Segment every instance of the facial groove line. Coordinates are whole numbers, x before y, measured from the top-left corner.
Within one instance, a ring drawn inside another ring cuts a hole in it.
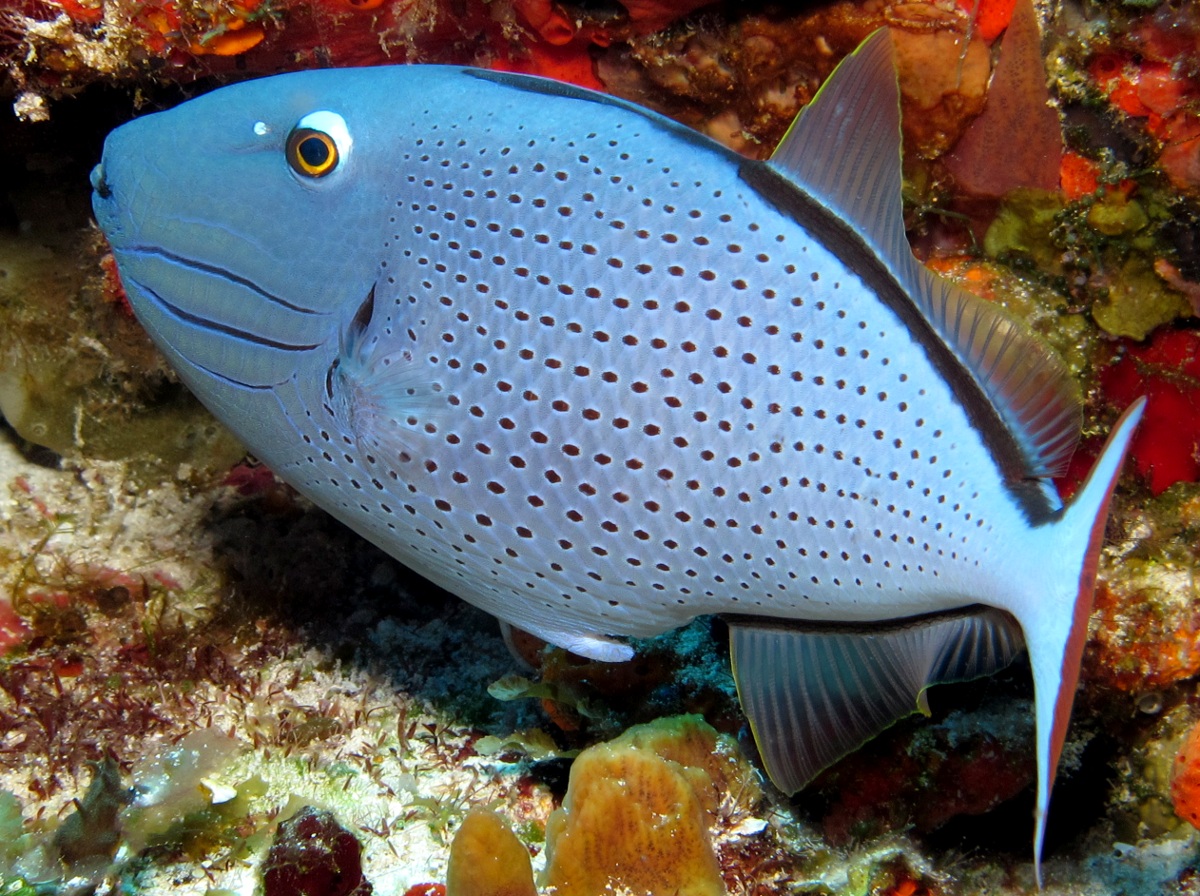
[[[160,248],[151,246],[133,246],[123,251],[147,255],[156,256],[181,266],[217,276],[248,289],[270,302],[285,309],[308,315],[325,316],[325,313],[298,305],[266,291],[251,280],[219,266],[195,260],[169,252]]]
[[[291,352],[299,352],[310,351],[318,348],[320,344],[292,344],[280,342],[257,334],[211,320],[186,311],[169,302],[143,284],[138,284],[139,288],[168,313],[180,320],[207,330],[220,333],[245,342],[264,347]]]

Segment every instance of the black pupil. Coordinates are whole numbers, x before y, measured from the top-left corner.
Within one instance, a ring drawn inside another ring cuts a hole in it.
[[[323,167],[329,162],[331,154],[330,148],[325,141],[316,136],[309,136],[302,139],[296,147],[299,155],[307,166],[314,169]]]

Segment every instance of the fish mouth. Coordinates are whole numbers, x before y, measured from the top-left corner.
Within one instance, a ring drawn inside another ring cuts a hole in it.
[[[205,203],[175,205],[164,200],[153,159],[146,159],[138,130],[120,129],[109,137],[101,160],[90,172],[93,212],[113,251],[130,306],[156,344],[195,392],[216,402],[229,398],[213,381],[248,390],[270,389],[293,378],[310,357],[336,344],[335,305],[326,292],[294,278],[286,261],[235,226],[205,214]]]
[[[173,279],[199,277],[221,282],[225,290],[231,289],[248,294],[292,318],[291,328],[295,330],[300,320],[329,317],[330,312],[295,302],[265,288],[253,279],[221,265],[166,248],[158,239],[145,240],[147,224],[160,231],[171,222],[138,220],[130,208],[137,204],[140,188],[137,178],[125,178],[106,164],[107,146],[105,156],[90,172],[89,180],[93,190],[92,205],[96,220],[118,260],[122,281],[136,285],[165,310],[172,309],[183,313],[175,316],[201,326],[206,316],[188,312],[163,298],[163,290],[150,286]],[[258,246],[241,245],[243,256],[250,249],[249,257],[268,254]],[[247,243],[234,234],[226,231],[216,234],[218,240],[229,237],[235,245]],[[222,302],[231,312],[246,301],[244,296],[236,302]],[[249,331],[235,326],[228,334],[235,337],[241,332],[253,336]]]
[[[109,199],[112,194],[112,190],[106,181],[103,162],[96,164],[90,173],[89,179],[94,191],[99,198],[105,200]]]

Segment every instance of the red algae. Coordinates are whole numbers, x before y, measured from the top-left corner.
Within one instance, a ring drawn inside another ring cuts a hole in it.
[[[513,8],[523,20],[538,33],[541,39],[552,45],[560,46],[570,43],[577,35],[577,27],[558,5],[548,0],[513,0]]]
[[[1159,142],[1159,165],[1175,187],[1190,191],[1200,190],[1200,120],[1195,111],[1200,95],[1200,72],[1193,63],[1200,46],[1200,12],[1194,4],[1163,4],[1158,10],[1137,20],[1133,25],[1118,32],[1113,46],[1097,53],[1088,61],[1087,70],[1111,105],[1122,114],[1141,121],[1147,132]]]
[[[1105,395],[1114,406],[1124,407],[1142,394],[1148,397],[1146,412],[1132,443],[1131,462],[1134,469],[1145,478],[1152,493],[1158,495],[1177,482],[1193,482],[1200,479],[1200,331],[1167,329],[1155,332],[1147,345],[1125,345],[1118,360],[1101,373],[1100,382]]]
[[[945,162],[961,189],[975,196],[997,198],[1019,187],[1053,190],[1058,186],[1062,154],[1062,139],[1058,111],[1049,104],[1049,93],[1042,59],[1040,27],[1031,0],[1018,0],[1012,19],[1002,40],[999,59],[982,113],[967,129]]]
[[[1009,25],[1019,0],[958,0],[958,7],[973,17],[974,27],[983,39],[990,42],[1000,35]]]
[[[595,90],[602,90],[604,86],[595,74],[593,63],[580,42],[576,41],[565,45],[556,45],[548,43],[537,43],[530,46],[524,54],[496,58],[491,65],[493,69],[547,77]]]
[[[622,6],[627,10],[629,18],[637,33],[646,34],[660,30],[680,18],[689,14],[695,10],[712,4],[715,0],[621,0]]]
[[[1125,178],[1116,183],[1107,183],[1103,181],[1103,167],[1096,161],[1073,151],[1065,151],[1062,155],[1062,159],[1059,172],[1059,184],[1064,199],[1068,202],[1074,202],[1093,195],[1100,191],[1107,193],[1115,192],[1128,199],[1136,189],[1136,182],[1131,179]]]

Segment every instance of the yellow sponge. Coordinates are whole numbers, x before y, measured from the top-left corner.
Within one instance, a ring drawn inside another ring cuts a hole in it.
[[[562,808],[551,814],[546,827],[547,864],[543,884],[557,896],[592,896],[621,892],[691,896],[724,896],[726,890],[708,832],[727,784],[736,776],[739,786],[752,777],[737,773],[746,763],[719,741],[717,733],[698,716],[683,716],[634,727],[615,740],[584,750],[572,765],[568,790]]]
[[[496,813],[477,807],[466,816],[451,845],[447,869],[446,896],[537,896],[529,854],[506,823]]]
[[[744,811],[762,798],[756,775],[730,738],[717,733],[698,715],[669,718],[631,728],[615,740],[586,749],[574,761],[562,808],[551,813],[546,825],[546,867],[542,880],[544,892],[556,896],[600,896],[622,894],[664,896],[725,896],[726,890],[709,831],[721,825],[723,805],[728,812]],[[487,810],[475,810],[468,815],[451,845],[446,896],[536,896],[528,853],[502,820]]]

